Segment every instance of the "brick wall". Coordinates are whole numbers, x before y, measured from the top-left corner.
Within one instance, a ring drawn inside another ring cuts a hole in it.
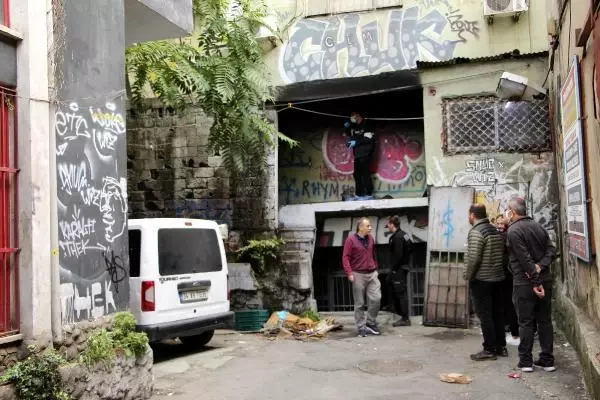
[[[267,171],[260,173],[251,170],[241,179],[231,178],[224,167],[220,155],[209,152],[208,135],[212,122],[199,108],[193,108],[179,114],[174,113],[154,101],[149,110],[142,113],[129,112],[127,120],[128,188],[130,218],[166,217],[184,217],[210,219],[227,224],[242,241],[257,233],[276,230],[277,224],[277,154],[276,148],[269,152]]]

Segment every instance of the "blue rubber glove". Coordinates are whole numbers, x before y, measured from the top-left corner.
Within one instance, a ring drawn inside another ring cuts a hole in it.
[[[348,143],[348,147],[350,148],[354,148],[356,144],[356,141],[354,140],[350,140]]]

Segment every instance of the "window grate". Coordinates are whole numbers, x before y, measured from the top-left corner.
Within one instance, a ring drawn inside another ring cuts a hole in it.
[[[443,150],[446,155],[488,152],[531,152],[535,153],[552,151],[548,107],[547,100],[525,101],[513,101],[501,100],[492,96],[470,96],[464,97],[443,98],[442,103],[443,125]]]

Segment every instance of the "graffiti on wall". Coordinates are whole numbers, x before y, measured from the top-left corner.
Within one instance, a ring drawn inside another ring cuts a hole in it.
[[[232,225],[232,219],[233,211],[230,201],[218,199],[213,200],[209,199],[189,199],[187,200],[179,200],[175,201],[175,215],[180,218],[197,218],[211,220],[215,221],[220,224]]]
[[[504,157],[496,156],[489,157],[476,157],[466,160],[463,170],[455,173],[451,182],[452,186],[473,186],[476,190],[476,202],[486,205],[489,217],[493,220],[505,211],[509,200],[514,197],[521,197],[527,200],[530,214],[548,230],[554,242],[556,243],[558,210],[558,196],[555,181],[555,172],[551,157],[523,156]]]
[[[119,164],[120,151],[125,152],[125,124],[121,103],[108,102],[99,106],[74,103],[58,108],[55,114],[54,126],[56,138],[58,229],[59,258],[61,274],[61,303],[63,325],[91,318],[96,318],[128,307],[127,260],[127,213],[128,209],[125,170]]]
[[[279,171],[279,183],[280,203],[285,204],[312,203],[317,202],[340,201],[345,194],[351,195],[354,191],[354,182],[353,178],[354,160],[353,151],[346,146],[347,138],[341,129],[325,129],[309,139],[300,139],[300,146],[293,148],[280,146]],[[377,130],[376,153],[372,166],[374,185],[374,195],[378,197],[390,196],[394,197],[417,196],[425,191],[426,181],[423,135],[413,132],[407,133],[407,129],[400,126],[389,125]]]
[[[459,9],[454,8],[446,1],[440,1],[435,8],[417,6],[389,11],[384,16],[376,20],[368,19],[368,14],[359,14],[353,13],[320,18],[301,20],[293,26],[290,38],[285,44],[280,63],[283,77],[290,83],[315,80],[370,75],[384,72],[415,68],[417,60],[447,60],[453,58],[457,45],[465,43],[470,39],[477,39],[479,32],[478,21],[468,20]]]
[[[358,222],[361,217],[342,217],[340,218],[329,218],[324,221],[323,229],[319,236],[318,242],[318,246],[323,247],[341,247],[350,233],[355,231]],[[400,229],[415,243],[427,241],[428,226],[427,217],[427,210],[415,211],[409,214],[400,214]],[[373,235],[377,244],[388,244],[390,232],[389,234],[387,227],[388,216],[384,217],[369,217],[373,230]]]

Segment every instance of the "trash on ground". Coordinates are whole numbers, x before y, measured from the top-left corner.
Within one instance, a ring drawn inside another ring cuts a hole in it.
[[[326,337],[328,332],[342,328],[343,325],[336,323],[332,317],[328,317],[317,321],[307,317],[300,317],[285,311],[273,312],[270,317],[264,325],[263,330],[263,334],[270,338],[292,338],[300,340],[309,339],[320,339]]]
[[[521,378],[521,375],[518,373],[510,373],[512,374],[508,374],[508,377],[515,379],[517,379]]]
[[[466,375],[457,373],[442,373],[444,374],[440,374],[440,379],[442,382],[451,383],[465,384],[469,384],[472,382],[472,378]]]

